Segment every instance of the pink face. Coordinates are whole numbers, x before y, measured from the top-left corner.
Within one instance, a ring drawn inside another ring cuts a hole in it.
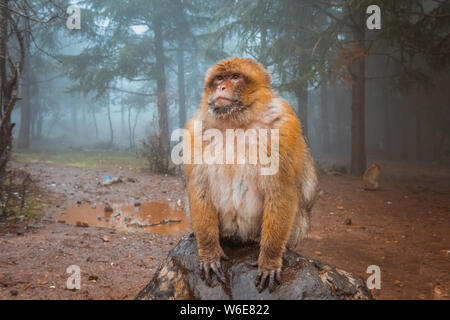
[[[236,88],[244,83],[244,78],[241,74],[237,73],[225,75],[219,75],[214,79],[213,84],[215,88],[214,96],[215,104],[220,107],[221,106],[227,106],[231,104],[235,101],[236,97]]]

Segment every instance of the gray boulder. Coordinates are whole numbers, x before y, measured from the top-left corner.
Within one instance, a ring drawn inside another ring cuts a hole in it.
[[[257,274],[256,262],[259,249],[257,245],[236,246],[236,244],[222,243],[222,247],[231,260],[222,262],[224,272],[226,276],[226,284],[219,282],[214,274],[212,283],[208,287],[200,278],[198,270],[197,245],[193,234],[186,234],[171,251],[150,282],[135,298],[139,300],[199,299],[204,300],[218,299],[223,300],[260,300],[264,299],[279,300],[328,299],[373,299],[363,281],[347,272],[314,260],[303,257],[292,251],[287,250],[283,258],[282,283],[274,292],[270,293],[267,289],[259,293],[254,284],[254,280]]]

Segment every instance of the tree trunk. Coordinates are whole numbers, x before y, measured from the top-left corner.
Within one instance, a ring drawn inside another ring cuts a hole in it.
[[[416,159],[418,162],[422,161],[423,150],[422,145],[422,136],[421,138],[422,132],[421,126],[422,114],[422,110],[421,106],[417,106],[416,112],[416,116],[415,131],[416,137],[415,141],[416,147]]]
[[[112,124],[111,114],[110,97],[110,93],[108,93],[107,96],[107,111],[109,126],[110,130],[110,134],[109,147],[110,147],[113,145],[114,137],[113,125]]]
[[[355,61],[351,65],[351,70],[353,74],[352,93],[352,122],[351,131],[352,135],[351,152],[351,173],[355,175],[362,175],[366,168],[365,130],[365,56],[353,60]],[[365,35],[364,16],[362,12],[357,12],[354,14],[355,18],[355,24],[353,28],[353,32],[354,40],[360,49],[365,51]]]
[[[184,127],[186,123],[186,101],[185,78],[184,52],[184,37],[186,33],[185,29],[187,26],[185,22],[183,8],[181,1],[177,1],[177,63],[177,69],[178,93],[179,115],[179,123],[180,127]]]
[[[129,145],[131,151],[133,148],[132,137],[132,133],[131,116],[131,107],[128,107],[128,129],[129,141]]]
[[[178,69],[177,73],[178,87],[178,92],[179,114],[179,122],[180,127],[184,127],[186,123],[186,96],[185,92],[184,61],[183,40],[180,36],[178,40],[177,61]]]
[[[0,22],[0,77],[1,81],[0,94],[0,186],[3,182],[3,178],[6,171],[6,166],[9,156],[9,149],[11,145],[11,133],[13,125],[10,124],[10,117],[7,113],[7,108],[9,103],[10,97],[7,86],[7,73],[6,58],[7,50],[6,50],[8,34],[8,22],[9,18],[8,9],[8,0],[0,0],[1,5],[0,10],[1,17]]]
[[[24,78],[23,85],[23,100],[20,107],[21,111],[20,129],[19,133],[18,142],[18,147],[24,149],[29,148],[30,136],[31,112],[30,101],[31,103],[30,94],[30,75],[29,70],[24,70],[23,77]]]
[[[140,112],[141,109],[137,109],[134,121],[132,132],[132,140],[133,148],[136,149],[135,136],[136,128]]]
[[[328,79],[324,79],[321,84],[320,91],[320,99],[321,103],[320,107],[320,111],[322,127],[322,150],[324,154],[330,154],[330,137],[329,122],[328,99]]]
[[[155,36],[155,53],[157,78],[156,82],[157,86],[157,97],[158,117],[160,154],[163,156],[162,171],[166,172],[168,168],[169,146],[168,123],[167,101],[166,88],[166,80],[164,60],[163,33],[162,35],[162,19],[158,14],[153,21],[153,29]]]
[[[97,139],[98,141],[98,128],[95,112],[94,108],[92,108],[92,114],[95,130],[96,141]]]
[[[307,139],[308,137],[308,88],[307,84],[305,84],[297,88],[296,92],[295,92],[297,100],[298,112],[299,117],[302,124],[303,132],[303,133]]]
[[[384,102],[382,107],[383,115],[383,144],[385,156],[386,159],[391,159],[392,157],[392,147],[390,121],[390,92],[387,83],[387,81],[385,81],[384,90]]]
[[[6,60],[6,50],[8,34],[8,0],[0,0],[1,7],[0,8],[1,19],[0,28],[0,77],[1,83],[0,116],[2,116],[4,111],[5,106],[7,103],[6,99],[7,91],[7,83]]]

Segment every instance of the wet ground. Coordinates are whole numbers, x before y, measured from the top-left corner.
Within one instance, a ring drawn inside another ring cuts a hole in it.
[[[157,234],[164,234],[176,236],[180,236],[191,230],[190,229],[189,219],[185,214],[181,207],[181,200],[177,203],[173,202],[149,202],[143,203],[137,202],[132,205],[123,204],[89,205],[79,205],[69,208],[63,213],[57,217],[57,221],[61,223],[66,223],[81,227],[90,227],[94,226],[98,227],[111,228],[124,232],[133,232],[137,229]]]
[[[39,221],[0,226],[0,299],[132,299],[148,282],[171,248],[189,227],[188,219],[184,214],[184,183],[181,177],[157,175],[133,168],[83,168],[47,163],[28,163],[13,161],[10,166],[30,171],[33,181],[43,190],[42,196],[47,204]],[[363,191],[360,180],[352,177],[320,174],[321,191],[313,212],[311,233],[298,249],[299,253],[325,262],[354,273],[364,279],[369,276],[366,272],[368,265],[378,265],[381,270],[381,290],[371,290],[377,299],[449,299],[450,275],[450,170],[432,167],[419,170],[403,166],[390,168],[396,175],[385,170],[381,190],[373,192]],[[67,290],[66,284],[69,274],[65,271],[71,264],[81,267],[81,290]],[[103,186],[105,176],[119,177],[121,182]]]

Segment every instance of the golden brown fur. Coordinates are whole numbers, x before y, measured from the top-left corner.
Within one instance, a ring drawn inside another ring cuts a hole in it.
[[[206,272],[220,268],[220,259],[224,255],[219,242],[219,238],[233,238],[242,241],[260,241],[260,253],[258,261],[259,273],[257,284],[259,290],[264,289],[266,278],[269,278],[269,290],[273,289],[274,279],[279,281],[279,274],[282,264],[282,256],[286,246],[294,248],[306,234],[309,226],[309,217],[316,191],[317,179],[313,160],[305,142],[300,123],[295,113],[286,101],[278,98],[271,88],[269,75],[258,63],[249,59],[232,58],[218,63],[206,73],[205,90],[200,108],[187,125],[187,129],[190,133],[191,146],[194,150],[194,135],[193,124],[195,120],[202,121],[203,130],[214,128],[223,132],[227,129],[279,129],[279,171],[273,175],[260,175],[258,171],[260,164],[229,165],[185,164],[190,211],[194,230],[197,239],[199,259],[202,266],[206,266]],[[218,75],[240,73],[245,77],[245,85],[236,89],[242,104],[242,108],[224,116],[218,116],[211,112],[210,104],[214,89],[214,79]],[[210,143],[204,141],[202,147],[204,153]]]

